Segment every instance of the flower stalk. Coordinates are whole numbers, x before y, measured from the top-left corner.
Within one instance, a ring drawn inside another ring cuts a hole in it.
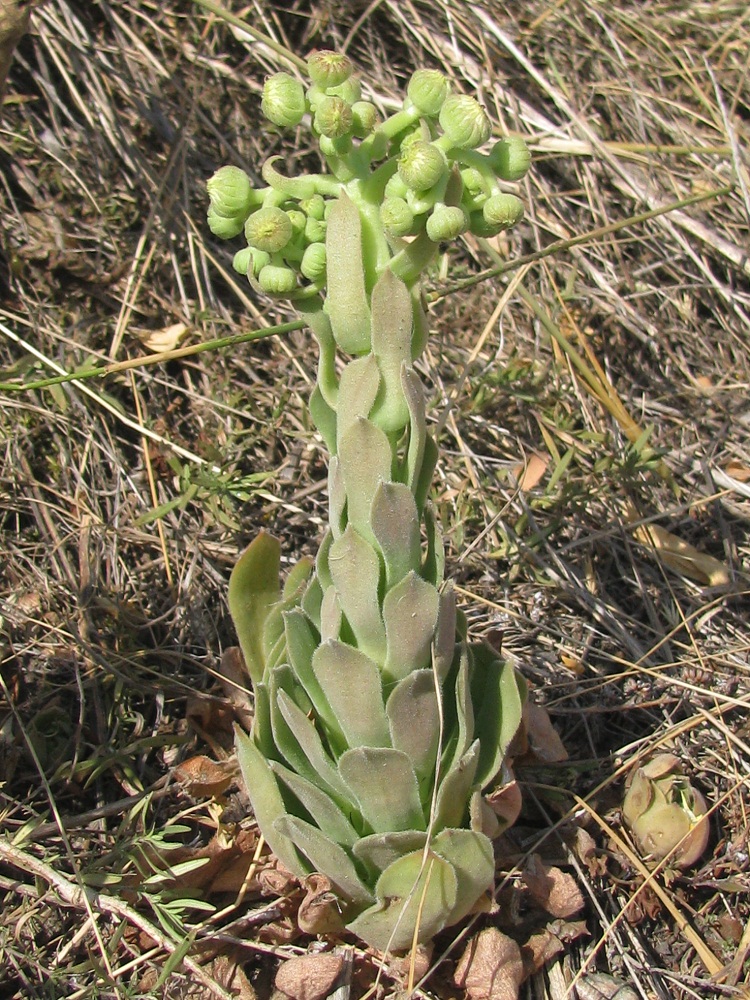
[[[478,151],[491,135],[485,110],[471,97],[452,94],[447,79],[437,71],[418,70],[412,77],[402,109],[384,120],[363,96],[347,56],[319,51],[308,59],[308,88],[288,74],[274,74],[265,84],[261,109],[275,125],[294,128],[307,119],[330,172],[291,178],[281,175],[273,157],[261,169],[266,188],[256,190],[231,167],[222,167],[209,182],[209,225],[220,238],[244,234],[247,245],[236,253],[233,264],[256,288],[291,299],[320,345],[317,382],[310,400],[310,413],[329,451],[329,524],[315,559],[302,559],[280,585],[280,543],[262,532],[242,555],[229,581],[229,605],[254,691],[255,713],[251,734],[237,731],[238,758],[259,827],[281,862],[297,875],[325,873],[338,896],[343,926],[377,949],[398,951],[430,938],[477,907],[494,882],[493,839],[501,825],[483,795],[496,785],[521,717],[525,692],[521,678],[486,645],[469,642],[451,583],[445,579],[442,536],[428,495],[438,450],[427,428],[424,393],[414,364],[425,347],[428,327],[418,281],[443,244],[468,231],[492,235],[519,221],[521,204],[502,184],[520,179],[525,156],[519,140],[490,155]]]

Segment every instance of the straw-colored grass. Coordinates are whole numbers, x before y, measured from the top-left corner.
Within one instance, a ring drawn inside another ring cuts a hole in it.
[[[255,173],[265,156],[281,150],[303,166],[310,154],[260,122],[259,94],[264,76],[317,47],[347,48],[373,98],[389,109],[414,67],[437,66],[486,105],[500,133],[523,133],[535,162],[521,189],[528,216],[506,241],[467,242],[430,276],[433,335],[425,367],[443,447],[434,496],[445,526],[449,563],[475,634],[499,634],[562,738],[569,760],[545,764],[542,751],[518,761],[525,811],[498,851],[498,909],[441,938],[420,974],[421,955],[402,972],[353,946],[352,979],[339,996],[461,996],[451,978],[461,952],[482,927],[497,927],[523,945],[549,928],[567,943],[520,988],[527,998],[746,997],[750,980],[750,787],[748,532],[750,521],[750,17],[745,2],[534,0],[524,4],[404,1],[227,4],[255,30],[245,34],[204,4],[49,0],[36,8],[10,68],[0,124],[0,546],[0,996],[9,998],[270,997],[276,970],[288,957],[331,946],[300,934],[295,918],[304,893],[271,867],[232,767],[231,721],[247,714],[247,699],[220,682],[234,637],[226,608],[226,582],[237,552],[262,527],[281,535],[287,560],[315,551],[325,515],[325,457],[305,409],[316,366],[314,345],[284,305],[261,300],[230,270],[231,250],[207,231],[205,181],[217,166],[232,161]],[[620,818],[624,781],[637,765],[661,749],[675,753],[710,804],[711,842],[699,864],[687,870],[644,864]],[[573,876],[586,901],[577,929],[533,907],[521,877],[534,853]],[[209,843],[214,860],[200,868],[195,860]],[[169,859],[175,878],[165,882],[159,859]]]

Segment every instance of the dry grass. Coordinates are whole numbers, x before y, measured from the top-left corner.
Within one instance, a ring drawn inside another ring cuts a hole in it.
[[[747,995],[750,953],[748,574],[750,507],[750,175],[750,18],[742,2],[535,0],[528,3],[253,3],[231,8],[292,53],[346,45],[376,98],[391,101],[414,66],[439,66],[486,103],[500,129],[526,135],[536,160],[523,192],[529,215],[505,245],[467,245],[432,280],[434,336],[425,368],[437,408],[452,399],[442,432],[443,458],[436,486],[454,572],[476,633],[498,629],[566,743],[568,762],[520,768],[527,806],[505,849],[500,911],[468,929],[494,924],[524,941],[541,926],[518,887],[524,858],[537,851],[572,872],[585,894],[587,932],[527,979],[523,995],[531,997],[698,997]],[[231,785],[218,800],[172,769],[200,753],[231,766],[227,700],[217,681],[222,651],[234,641],[224,598],[228,573],[239,549],[262,525],[283,536],[289,560],[314,549],[324,515],[324,457],[305,411],[314,371],[314,347],[301,331],[248,343],[244,336],[295,317],[235,282],[227,248],[212,241],[204,225],[206,177],[224,161],[254,169],[284,141],[259,124],[258,95],[265,74],[285,64],[282,55],[189,3],[47,1],[15,53],[0,129],[2,176],[1,402],[0,731],[0,995],[4,997],[204,997],[269,995],[277,960],[306,951],[310,940],[294,934],[295,890],[270,895],[272,873],[249,862],[257,845],[241,792]],[[710,849],[695,869],[648,871],[634,853],[618,814],[625,775],[658,748],[676,752],[711,804]],[[196,848],[218,833],[230,847],[242,827],[245,863],[215,892],[188,870],[169,886],[148,879],[171,840]],[[418,996],[456,996],[449,975],[463,944],[442,940]],[[143,339],[178,323],[189,327],[183,353],[151,364]],[[377,966],[358,951],[352,997],[362,996],[375,980]],[[109,375],[33,388],[41,379],[107,364]],[[691,563],[674,563],[675,538],[695,546]],[[397,975],[380,975],[384,996],[405,989]],[[211,899],[214,915],[188,905],[191,896]],[[664,531],[658,553],[643,525]],[[182,965],[184,926],[191,929],[189,956]]]

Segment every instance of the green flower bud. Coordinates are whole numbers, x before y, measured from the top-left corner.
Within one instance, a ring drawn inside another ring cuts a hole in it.
[[[324,243],[320,242],[309,244],[304,253],[300,265],[300,271],[303,276],[309,280],[315,282],[321,281],[325,278],[326,266],[326,248]]]
[[[441,109],[449,93],[449,85],[446,77],[439,70],[419,69],[412,76],[407,87],[407,93],[408,97],[415,107],[425,116],[437,116]]]
[[[384,193],[384,198],[396,198],[405,199],[409,190],[399,173],[394,173],[389,179],[385,186]]]
[[[292,224],[292,228],[293,232],[292,239],[302,235],[304,233],[307,220],[305,213],[296,209],[288,209],[286,213]]]
[[[307,109],[303,85],[288,73],[280,72],[268,78],[264,84],[261,105],[262,112],[267,119],[278,126],[285,127],[293,127],[300,123]]]
[[[325,202],[323,196],[319,194],[315,194],[311,197],[300,201],[300,209],[306,213],[311,218],[318,220],[322,220],[324,216],[325,206]]]
[[[439,122],[444,133],[453,145],[460,148],[477,148],[487,141],[491,133],[491,123],[483,107],[472,97],[465,95],[450,95],[446,99],[440,111]]]
[[[467,167],[460,170],[460,174],[464,190],[469,197],[473,200],[485,193],[485,181],[480,171],[473,167]]]
[[[291,268],[267,263],[260,271],[258,275],[258,283],[263,291],[273,295],[285,296],[290,294],[297,288],[297,280],[295,272]]]
[[[253,189],[250,179],[243,170],[235,166],[227,165],[218,169],[207,182],[207,189],[210,200],[210,206],[215,216],[219,216],[229,219],[237,219],[241,217],[243,226],[251,208],[253,196]]]
[[[646,856],[658,861],[673,854],[672,863],[678,867],[687,867],[695,863],[705,851],[709,836],[709,825],[706,817],[707,805],[701,793],[695,789],[682,772],[679,759],[673,754],[666,753],[658,755],[643,767],[637,769],[631,780],[624,799],[622,813],[639,850]]]
[[[291,239],[293,235],[293,228],[292,223],[288,215],[280,209],[275,207],[267,207],[259,210],[250,216],[245,225],[245,235],[250,246],[273,254],[283,249]]]
[[[351,106],[360,101],[362,92],[361,82],[355,77],[351,77],[338,86],[325,88],[328,96],[338,96]]]
[[[251,247],[246,247],[235,253],[232,264],[234,270],[241,275],[247,275],[248,270],[252,268],[253,251]]]
[[[437,243],[454,239],[468,229],[468,220],[464,212],[460,207],[454,206],[438,205],[427,219],[426,226],[427,235],[433,242]]]
[[[262,269],[271,262],[271,255],[264,251],[251,248],[251,265],[248,269],[248,275],[249,277],[251,270],[254,277],[257,277]]]
[[[391,197],[385,199],[380,208],[380,219],[386,234],[393,237],[401,237],[411,234],[414,223],[414,214],[407,202],[400,198]]]
[[[353,133],[358,138],[364,138],[372,132],[380,121],[380,117],[376,107],[372,103],[364,101],[358,101],[352,104],[353,124]]]
[[[351,107],[340,96],[327,97],[318,105],[314,118],[314,127],[319,134],[331,139],[337,139],[347,135],[351,131],[353,124],[353,115]]]
[[[343,83],[352,75],[353,67],[350,59],[345,55],[329,50],[319,50],[312,53],[307,60],[308,75],[314,84],[324,89],[337,86]]]
[[[237,236],[242,230],[244,225],[244,221],[241,217],[231,218],[227,218],[218,214],[212,206],[209,206],[207,217],[208,224],[211,231],[214,235],[221,239],[231,239]]]
[[[528,172],[531,162],[531,154],[524,140],[519,136],[512,136],[496,143],[492,148],[489,154],[491,167],[500,178],[506,181],[518,181]]]
[[[469,211],[469,229],[475,236],[487,239],[494,237],[504,230],[505,226],[488,223],[480,209],[475,211]]]
[[[511,228],[521,219],[524,213],[523,203],[513,194],[497,194],[490,198],[484,203],[482,211],[485,219],[490,226],[499,226],[501,230]]]
[[[411,143],[398,159],[398,172],[407,187],[415,191],[426,191],[435,186],[445,175],[447,171],[447,163],[441,151],[432,144],[422,140]]]
[[[308,216],[304,228],[304,236],[306,241],[311,244],[325,241],[326,224],[321,220]]]

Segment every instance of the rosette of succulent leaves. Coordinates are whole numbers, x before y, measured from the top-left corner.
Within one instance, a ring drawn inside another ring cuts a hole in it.
[[[524,702],[524,682],[488,645],[469,642],[451,583],[444,579],[444,548],[428,494],[438,451],[425,421],[425,396],[413,364],[425,347],[427,327],[418,280],[443,243],[467,233],[490,237],[511,226],[523,215],[521,201],[507,189],[527,171],[530,157],[522,140],[508,137],[488,146],[492,128],[483,107],[470,96],[453,93],[441,72],[421,69],[412,75],[402,108],[385,119],[363,96],[347,56],[320,50],[308,58],[309,86],[281,72],[265,81],[261,110],[275,126],[295,128],[308,121],[329,172],[287,177],[275,156],[263,164],[261,189],[239,167],[223,166],[209,181],[209,228],[221,238],[245,237],[233,266],[264,292],[291,299],[320,345],[317,383],[309,402],[312,417],[329,451],[329,525],[315,559],[302,559],[280,585],[280,543],[262,532],[242,555],[229,581],[229,605],[254,691],[254,718],[251,733],[237,732],[238,760],[260,830],[282,864],[300,877],[316,871],[329,878],[344,927],[376,949],[399,951],[430,938],[485,904],[496,872],[492,840],[502,826],[485,797],[503,777],[507,749],[519,726]]]

